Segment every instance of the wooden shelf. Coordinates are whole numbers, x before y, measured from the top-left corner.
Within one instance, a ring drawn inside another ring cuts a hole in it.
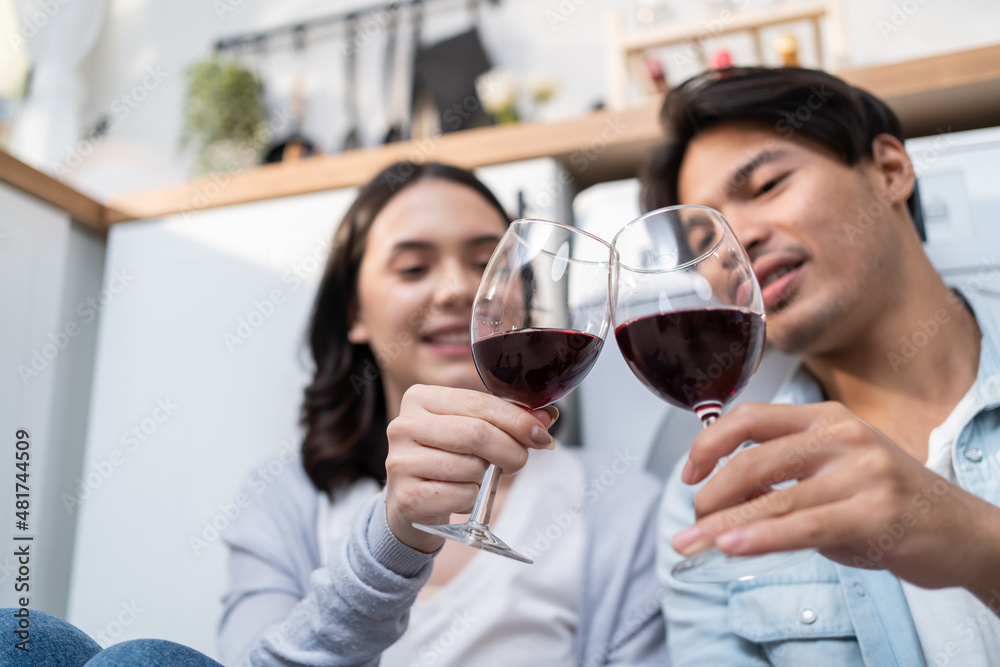
[[[332,155],[307,158],[292,163],[267,165],[236,174],[201,178],[175,186],[132,194],[113,200],[112,205],[122,213],[123,219],[156,217],[173,213],[361,185],[391,163],[399,160],[438,161],[471,168],[544,157],[554,158],[570,172],[577,183],[588,184],[629,176],[634,173],[636,160],[660,134],[657,124],[658,103],[616,112],[597,112],[582,118],[551,124],[527,123],[476,129],[424,139]]]
[[[0,149],[0,181],[69,214],[71,218],[103,234],[105,234],[111,219],[122,219],[123,214],[92,199],[53,177],[30,166]]]
[[[573,120],[551,124],[524,124],[471,130],[424,140],[301,160],[296,163],[263,166],[232,175],[226,174],[203,178],[169,187],[128,194],[102,206],[38,171],[21,187],[25,175],[8,178],[10,157],[0,160],[0,178],[51,202],[57,200],[79,220],[99,226],[135,219],[151,218],[209,208],[361,185],[390,163],[402,159],[445,161],[470,168],[543,157],[553,157],[571,174],[579,187],[633,176],[654,145],[663,137],[657,120],[661,100],[651,99],[641,106],[617,112],[603,111]],[[1000,44],[911,61],[842,72],[840,76],[884,99],[899,114],[907,137],[1000,125]]]
[[[771,7],[741,12],[731,11],[731,18],[727,21],[720,21],[718,25],[709,25],[705,20],[666,23],[625,37],[622,45],[628,53],[638,53],[654,48],[692,41],[697,41],[734,33],[757,30],[763,27],[801,21],[815,21],[827,15],[830,11],[828,2],[819,2],[799,3],[785,7]]]
[[[687,52],[680,59],[698,59],[707,68],[708,60],[704,50],[706,44],[725,36],[739,34],[749,38],[758,64],[765,63],[764,32],[803,23],[809,24],[812,32],[816,67],[832,71],[848,61],[847,31],[844,21],[844,0],[801,0],[792,5],[744,9],[722,9],[715,18],[681,21],[669,21],[636,30],[625,30],[621,12],[611,9],[605,27],[606,55],[606,95],[609,109],[618,109],[627,105],[630,78],[646,93],[654,92],[660,87],[651,80],[645,59],[649,51],[682,45],[687,45]],[[832,64],[827,59],[824,46],[824,31],[821,23],[826,25],[826,37],[830,42],[829,54]]]
[[[923,136],[948,131],[958,131],[1000,125],[1000,44],[868,68],[844,71],[837,74],[853,85],[863,88],[885,100],[899,116],[908,137]]]

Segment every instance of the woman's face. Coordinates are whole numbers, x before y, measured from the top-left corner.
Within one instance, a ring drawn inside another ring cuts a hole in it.
[[[359,271],[356,314],[347,338],[354,344],[368,344],[375,355],[387,397],[390,418],[396,414],[403,394],[414,383],[484,390],[471,355],[470,326],[472,306],[485,266],[506,228],[506,221],[496,209],[471,188],[449,181],[434,178],[409,185],[389,201],[372,223]]]

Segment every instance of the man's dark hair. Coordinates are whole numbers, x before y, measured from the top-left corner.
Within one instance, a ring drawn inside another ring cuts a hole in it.
[[[677,182],[682,161],[691,140],[700,133],[722,123],[745,121],[757,122],[773,127],[777,134],[789,139],[797,135],[808,138],[830,149],[849,166],[872,156],[872,142],[879,134],[887,133],[903,141],[901,124],[890,108],[876,97],[826,72],[800,68],[737,67],[709,71],[689,79],[666,95],[661,112],[661,123],[669,139],[656,150],[642,172],[642,205],[645,211],[678,204]],[[915,188],[907,203],[911,214],[920,229],[919,204]]]

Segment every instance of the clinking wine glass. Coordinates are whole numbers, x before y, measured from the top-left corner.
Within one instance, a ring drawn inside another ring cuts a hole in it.
[[[610,283],[612,319],[619,348],[635,376],[656,395],[673,406],[694,411],[706,428],[719,417],[724,406],[738,395],[756,370],[762,356],[765,338],[765,320],[762,296],[749,259],[720,212],[703,206],[674,206],[650,212],[627,224],[612,240],[619,259],[612,267]],[[673,567],[672,576],[686,582],[721,582],[746,579],[783,568],[812,554],[811,550],[744,557],[730,556],[713,547],[687,558]]]
[[[490,393],[525,408],[538,409],[551,404],[568,394],[582,381],[597,360],[610,325],[610,308],[607,284],[614,251],[607,242],[573,227],[543,220],[513,221],[487,264],[473,307],[471,329],[473,355],[479,374]],[[501,471],[491,464],[485,474],[472,512],[467,523],[438,525],[412,524],[423,531],[527,563],[533,562],[493,535],[488,526]]]

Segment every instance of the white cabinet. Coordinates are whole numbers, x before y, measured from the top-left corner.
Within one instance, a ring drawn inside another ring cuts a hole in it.
[[[166,637],[214,656],[214,638],[226,579],[224,546],[219,537],[235,511],[238,491],[253,469],[262,466],[269,475],[282,474],[282,452],[299,447],[297,421],[303,386],[309,381],[308,349],[304,337],[315,290],[324,268],[331,234],[355,195],[349,189],[268,201],[116,226],[110,230],[105,275],[127,274],[129,287],[103,310],[97,350],[81,499],[68,619],[103,644],[141,637]]]

